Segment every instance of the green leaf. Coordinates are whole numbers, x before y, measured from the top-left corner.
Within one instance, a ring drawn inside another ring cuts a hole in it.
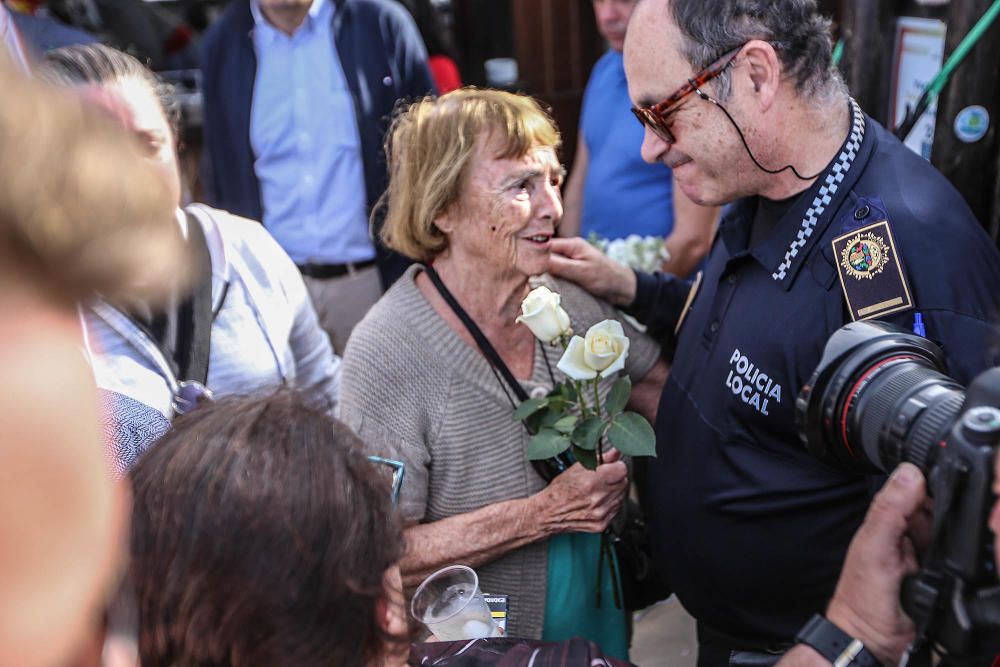
[[[535,413],[524,420],[524,424],[527,430],[530,434],[534,434],[540,431],[542,427],[541,424],[545,412],[544,410]]]
[[[570,445],[569,437],[552,429],[545,428],[529,440],[527,451],[529,460],[543,460],[558,455],[567,449]]]
[[[547,408],[542,414],[539,427],[539,431],[546,428],[555,428],[555,424],[566,415],[561,411],[557,411]]]
[[[524,422],[530,433],[537,433],[547,428],[554,428],[555,423],[567,413],[563,410],[556,410],[550,405],[535,412],[525,419]]]
[[[577,391],[573,385],[569,382],[564,382],[559,385],[559,393],[568,403],[575,403],[578,399]]]
[[[553,428],[561,433],[568,435],[572,434],[576,425],[579,420],[578,416],[572,414],[563,417],[554,423]]]
[[[609,442],[624,455],[637,456],[656,456],[655,433],[645,418],[635,412],[625,412],[614,417],[607,432]]]
[[[623,411],[629,399],[632,387],[630,379],[625,375],[615,382],[610,391],[605,402],[605,410],[607,415],[611,416],[615,416]]]
[[[586,450],[576,446],[572,446],[572,452],[574,456],[581,465],[589,470],[594,470],[597,466],[597,457],[595,452]]]
[[[556,395],[548,399],[548,408],[557,412],[566,412],[571,407],[571,403],[560,395]]]
[[[598,442],[605,430],[606,424],[603,420],[597,417],[589,417],[578,424],[572,434],[572,440],[575,445],[580,448],[589,451],[595,450]]]
[[[549,402],[547,398],[533,398],[525,401],[520,404],[515,411],[513,417],[514,421],[522,421],[539,410],[546,407]]]

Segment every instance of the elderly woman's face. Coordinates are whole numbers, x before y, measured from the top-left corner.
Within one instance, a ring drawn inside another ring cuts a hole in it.
[[[454,251],[502,270],[513,270],[525,276],[537,275],[546,271],[552,238],[562,214],[561,187],[563,172],[553,147],[536,146],[520,158],[496,158],[497,150],[490,142],[481,139],[471,160],[462,193],[448,234],[450,247]]]

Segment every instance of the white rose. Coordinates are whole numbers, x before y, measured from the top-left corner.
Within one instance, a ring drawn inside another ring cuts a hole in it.
[[[552,343],[562,336],[571,334],[570,318],[560,305],[560,295],[553,292],[544,286],[539,286],[531,291],[521,303],[522,314],[515,320],[519,323],[526,324],[535,337],[546,343]]]
[[[586,361],[584,352],[585,344],[584,339],[579,336],[573,336],[568,345],[564,353],[557,364],[557,368],[568,377],[576,381],[591,380],[597,376],[597,371],[589,366]]]
[[[606,320],[592,326],[587,332],[584,341],[584,353],[587,364],[595,370],[600,372],[601,377],[606,377],[624,368],[624,363],[627,357],[630,342],[619,322],[614,320]]]
[[[607,377],[623,368],[628,354],[629,342],[620,323],[613,320],[606,320],[591,327],[584,338],[574,336],[556,367],[573,380],[589,380],[595,378],[599,373],[601,377]]]
[[[617,239],[610,242],[605,249],[605,253],[608,257],[621,264],[628,266],[630,258],[631,251],[627,243],[621,239]]]

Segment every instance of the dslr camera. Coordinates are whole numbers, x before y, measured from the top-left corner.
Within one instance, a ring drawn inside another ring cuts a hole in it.
[[[909,653],[909,664],[930,664],[932,651],[948,657],[949,664],[988,664],[1000,651],[1000,588],[995,563],[992,533],[986,525],[995,497],[992,491],[994,460],[1000,440],[1000,366],[977,376],[966,389],[945,374],[945,360],[940,348],[928,340],[882,322],[854,322],[843,327],[830,337],[819,365],[796,400],[796,423],[803,442],[809,451],[830,465],[862,472],[889,472],[902,462],[910,462],[922,469],[933,504],[932,539],[921,559],[919,571],[902,582],[901,607],[916,624],[917,638]]]

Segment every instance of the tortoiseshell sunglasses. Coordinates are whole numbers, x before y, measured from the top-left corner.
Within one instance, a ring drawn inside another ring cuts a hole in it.
[[[672,115],[679,103],[693,93],[706,100],[718,104],[715,100],[700,90],[700,87],[719,76],[731,66],[744,45],[742,45],[727,52],[714,62],[690,79],[674,93],[659,103],[639,108],[632,106],[631,110],[641,124],[648,127],[667,143],[672,144],[677,143],[670,128]]]

